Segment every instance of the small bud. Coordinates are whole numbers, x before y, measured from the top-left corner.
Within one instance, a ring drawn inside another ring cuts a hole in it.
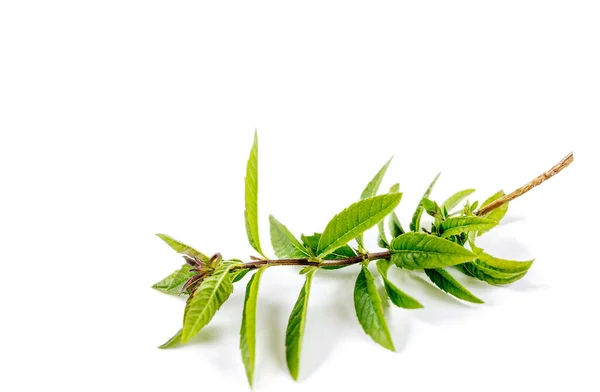
[[[215,267],[218,266],[222,259],[222,257],[220,253],[216,253],[210,258],[209,262],[209,266],[213,268],[217,268]]]
[[[188,264],[193,267],[197,267],[198,265],[197,260],[193,258],[186,255],[183,255],[183,257],[187,264]]]
[[[187,280],[182,287],[179,294],[180,295],[186,291],[189,287],[204,276],[202,273],[201,273],[194,275]]]

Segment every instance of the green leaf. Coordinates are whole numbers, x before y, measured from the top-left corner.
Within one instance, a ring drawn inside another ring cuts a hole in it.
[[[240,347],[243,361],[250,386],[252,386],[255,361],[256,331],[256,319],[257,297],[262,274],[267,267],[262,267],[253,275],[247,285],[246,290],[242,321],[240,333]]]
[[[257,133],[255,130],[254,141],[247,163],[245,182],[245,210],[244,214],[245,218],[247,234],[250,245],[258,252],[265,257],[260,244],[258,226],[258,142]]]
[[[232,280],[233,283],[236,283],[240,281],[249,271],[250,273],[250,269],[241,269],[243,270],[239,270],[233,271],[231,272]]]
[[[309,236],[303,234],[301,235],[301,239],[305,247],[314,255],[318,254],[317,253],[318,244],[321,236],[321,233],[316,233],[316,231],[313,235]]]
[[[180,346],[181,345],[181,341],[182,333],[183,329],[180,329],[177,333],[166,342],[160,346],[158,347],[161,349],[168,349]]]
[[[383,248],[389,248],[389,242],[386,235],[385,231],[384,222],[385,219],[383,219],[378,222],[377,227],[378,225],[378,235],[379,233],[378,242],[379,246]]]
[[[500,222],[506,214],[508,210],[509,204],[510,203],[506,203],[501,206],[493,210],[489,213],[484,216],[489,219],[496,220],[494,221]],[[480,208],[482,208],[488,205],[494,201],[504,196],[505,196],[505,192],[501,190],[496,193],[490,197],[482,204]],[[488,229],[486,230],[480,230],[478,235],[481,235],[490,230]]]
[[[450,212],[457,206],[467,197],[476,191],[474,190],[476,189],[467,189],[458,192],[454,194],[444,201],[444,202],[441,207],[442,211],[445,207],[449,213]]]
[[[271,215],[269,215],[271,240],[276,256],[280,258],[307,258],[311,256],[307,250],[294,236],[288,229]]]
[[[370,336],[373,340],[389,350],[394,351],[394,345],[384,316],[382,302],[376,287],[373,276],[365,265],[361,264],[361,270],[356,281],[354,292],[354,301],[357,318],[366,334]]]
[[[395,238],[402,234],[406,233],[405,232],[398,217],[395,213],[396,212],[392,212],[390,215],[389,226],[390,232],[393,238]]]
[[[389,242],[386,236],[385,231],[385,218],[378,222],[378,226],[379,236],[378,243],[380,247],[385,248],[389,248]],[[400,234],[395,235],[399,230],[404,232],[396,215],[393,211],[388,215],[390,218],[389,226],[393,236],[394,237]],[[389,193],[398,193],[400,184],[396,183],[390,187]]]
[[[520,273],[527,272],[533,263],[534,261],[533,259],[528,261],[516,261],[497,258],[490,255],[482,252],[478,256],[476,263],[479,267],[483,267],[489,269],[505,273],[512,273],[516,274]]]
[[[456,265],[454,266],[457,270],[466,275],[470,277],[474,277],[465,267],[466,265],[470,263],[469,261],[469,263],[465,263]]]
[[[344,245],[336,249],[336,250],[324,257],[324,260],[334,260],[356,256],[356,252],[348,245]],[[305,246],[309,249],[316,255],[318,250],[318,244],[320,240],[321,233],[315,233],[311,236],[302,235],[301,238]]]
[[[413,215],[412,220],[410,224],[410,230],[414,232],[420,232],[420,223],[422,214],[424,209],[423,204],[423,199],[429,198],[430,194],[438,179],[441,173],[438,173],[427,189],[419,203]]]
[[[397,237],[405,232],[402,226],[398,217],[394,211],[389,214],[390,218],[389,223],[389,227],[392,237],[393,238]],[[400,185],[397,183],[390,187],[389,193],[395,193],[399,192]]]
[[[331,253],[371,227],[375,225],[395,208],[399,204],[402,194],[400,193],[391,193],[362,200],[353,204],[335,216],[326,227],[320,239],[318,247],[318,257],[321,258]]]
[[[474,295],[463,286],[447,271],[441,268],[437,268],[435,269],[426,269],[424,270],[426,274],[433,283],[442,290],[460,299],[474,303],[485,303]]]
[[[356,256],[356,252],[348,245],[344,245],[323,258],[325,260],[336,260]],[[312,253],[316,255],[321,233],[315,233],[311,236],[307,236],[303,235],[301,236],[303,243]],[[323,266],[320,268],[327,270],[334,270],[347,267],[348,266]]]
[[[155,234],[160,238],[179,254],[183,254],[196,259],[200,260],[205,263],[209,263],[208,262],[210,258],[202,253],[191,247],[165,234],[160,234]]]
[[[323,258],[323,260],[337,260],[357,256],[356,252],[348,245],[344,245],[334,251]],[[321,233],[315,233],[311,236],[307,236],[303,235],[301,236],[303,243],[306,247],[312,254],[316,255]],[[342,268],[348,267],[348,265],[344,266],[321,266],[320,269],[330,270],[334,270]],[[303,272],[305,273],[306,271],[301,271],[301,275]]]
[[[299,272],[300,275],[303,275],[309,272],[310,271],[315,269],[315,267],[313,266],[305,266],[307,267],[303,267]]]
[[[391,259],[398,267],[410,269],[437,268],[464,263],[475,259],[476,255],[463,247],[451,241],[427,234],[410,232],[401,235],[393,240],[390,247],[391,253]]]
[[[363,191],[360,198],[365,199],[372,197],[376,195],[383,178],[393,158],[392,156],[381,168],[373,178],[368,184]]]
[[[493,285],[500,285],[512,283],[520,279],[526,275],[526,272],[519,273],[515,274],[504,273],[479,267],[475,262],[471,262],[463,264],[463,265],[470,275],[480,280]]]
[[[309,295],[313,276],[316,270],[314,269],[305,274],[306,279],[289,319],[286,331],[286,359],[288,368],[294,380],[298,380],[302,344],[305,326]]]
[[[152,287],[153,288],[164,293],[175,295],[179,295],[183,286],[188,279],[198,272],[190,272],[191,266],[185,263],[182,267],[160,281],[154,284]]]
[[[363,191],[360,198],[361,200],[376,196],[379,187],[393,157],[388,160],[369,183]],[[357,242],[362,248],[363,244],[363,235],[362,233],[355,238]]]
[[[441,210],[437,203],[433,201],[423,197],[422,201],[424,210],[426,211],[428,215],[434,217],[438,216],[441,217]]]
[[[423,308],[423,306],[416,300],[414,298],[403,292],[398,288],[394,284],[388,280],[387,273],[391,265],[391,260],[379,259],[376,263],[377,268],[382,277],[384,281],[384,287],[386,292],[392,303],[401,308],[412,309]]]
[[[455,235],[460,235],[461,233],[465,233],[483,230],[489,230],[498,224],[498,222],[491,219],[474,216],[468,217],[457,217],[449,218],[441,223],[439,227],[441,235],[441,237],[446,238]]]
[[[186,343],[194,336],[205,326],[207,325],[220,307],[229,297],[233,291],[233,284],[229,273],[232,267],[239,263],[222,262],[213,273],[212,275],[206,278],[187,303],[184,315],[184,324],[182,336],[182,343]]]

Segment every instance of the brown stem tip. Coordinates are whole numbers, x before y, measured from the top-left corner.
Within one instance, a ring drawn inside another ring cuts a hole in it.
[[[557,174],[573,162],[574,158],[572,151],[558,163],[550,169],[523,186],[517,189],[511,193],[500,198],[480,209],[474,215],[485,215],[497,208],[513,200],[529,191]]]

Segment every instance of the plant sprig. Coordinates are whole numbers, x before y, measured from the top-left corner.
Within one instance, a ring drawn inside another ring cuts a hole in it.
[[[290,373],[296,381],[299,375],[301,351],[312,280],[318,269],[336,269],[355,264],[361,264],[354,291],[354,303],[358,320],[366,334],[383,347],[394,351],[394,346],[383,311],[382,300],[375,283],[376,278],[368,268],[371,261],[375,261],[388,298],[396,306],[406,309],[416,309],[424,307],[416,299],[400,290],[386,275],[392,265],[400,269],[423,271],[433,284],[448,294],[465,301],[476,303],[484,303],[455,279],[446,269],[452,266],[467,275],[493,285],[509,284],[524,277],[534,261],[516,261],[497,258],[486,253],[474,243],[477,237],[497,226],[507,212],[508,203],[560,172],[573,161],[573,153],[569,154],[555,166],[522,187],[507,195],[500,191],[485,200],[477,210],[478,202],[471,203],[466,199],[476,190],[468,189],[457,192],[440,204],[429,198],[439,176],[438,173],[420,200],[410,223],[410,231],[406,233],[394,211],[403,197],[396,183],[388,192],[378,195],[378,191],[391,159],[386,162],[362,192],[360,200],[335,215],[323,230],[310,236],[302,235],[299,241],[287,228],[273,216],[269,216],[271,241],[277,259],[266,258],[261,246],[258,227],[258,140],[256,132],[247,165],[245,183],[245,221],[249,243],[261,256],[251,256],[252,261],[245,262],[235,259],[224,260],[218,253],[210,257],[164,234],[157,235],[185,259],[186,264],[151,287],[169,294],[187,295],[182,328],[159,348],[171,348],[186,343],[205,327],[234,290],[234,284],[242,279],[247,273],[255,271],[247,283],[240,335],[240,347],[248,381],[252,385],[255,363],[256,335],[256,312],[260,282],[263,274],[270,266],[303,266],[299,273],[305,275],[305,281],[289,319],[285,337],[286,359]],[[374,226],[378,226],[378,243],[383,251],[371,252],[366,250],[363,241],[363,233]],[[434,220],[429,227],[422,227],[421,219],[424,212]],[[387,220],[391,237],[389,241],[385,228]],[[464,201],[462,209],[457,208]]]

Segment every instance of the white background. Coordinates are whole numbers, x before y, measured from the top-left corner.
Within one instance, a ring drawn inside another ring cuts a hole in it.
[[[512,204],[504,224],[480,240],[483,248],[503,258],[537,258],[529,275],[509,287],[500,288],[455,275],[487,303],[479,306],[462,303],[433,288],[420,274],[392,271],[391,279],[426,306],[420,310],[386,309],[397,353],[382,350],[363,333],[353,313],[352,290],[357,268],[316,274],[310,299],[299,384],[290,379],[284,361],[284,327],[303,281],[296,268],[271,268],[263,276],[258,307],[258,335],[255,391],[441,390],[468,391],[597,390],[598,300],[598,142],[593,139],[600,128],[600,10],[596,1],[558,1],[276,2],[118,1],[1,1],[0,6],[0,211],[1,389],[8,391],[51,390],[73,391],[142,390],[248,390],[237,344],[246,277],[210,324],[188,347],[174,350],[155,349],[179,328],[185,301],[153,291],[149,286],[178,267],[182,260],[153,234],[165,232],[203,251],[249,260],[243,219],[243,177],[255,127],[259,131],[260,219],[263,246],[270,255],[267,214],[272,213],[296,234],[321,231],[333,215],[356,200],[367,182],[390,156],[395,155],[383,188],[399,181],[405,194],[398,211],[405,225],[426,186],[440,169],[443,173],[432,196],[439,201],[457,190],[475,186],[480,201],[501,188],[509,192],[553,165],[571,150],[576,154],[572,167]]]

